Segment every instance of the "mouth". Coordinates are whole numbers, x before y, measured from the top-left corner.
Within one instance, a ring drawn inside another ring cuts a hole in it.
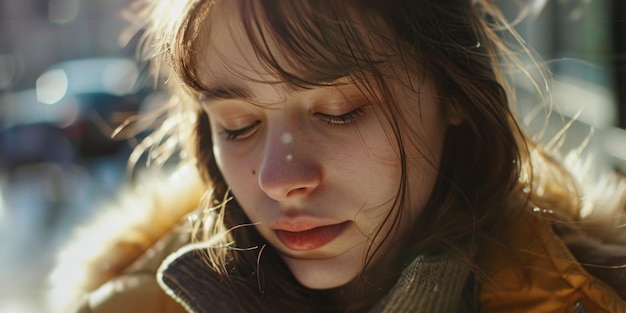
[[[291,231],[279,229],[274,231],[278,238],[287,248],[296,251],[311,251],[322,247],[329,243],[342,234],[350,223],[347,221],[342,223],[316,227],[301,231]]]

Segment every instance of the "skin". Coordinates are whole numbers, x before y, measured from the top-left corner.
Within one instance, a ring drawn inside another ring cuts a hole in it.
[[[210,33],[198,46],[201,60],[198,71],[204,84],[209,87],[202,105],[209,117],[213,136],[213,152],[219,167],[234,196],[262,236],[277,250],[298,281],[308,288],[325,289],[346,285],[362,272],[369,245],[382,245],[374,260],[389,251],[392,243],[408,230],[420,214],[432,191],[436,178],[447,122],[436,102],[427,82],[420,94],[405,89],[400,82],[391,84],[403,115],[412,122],[412,130],[406,129],[406,136],[414,136],[407,150],[409,198],[401,212],[400,222],[392,229],[382,222],[391,209],[401,181],[401,162],[395,140],[389,138],[391,128],[379,118],[379,108],[347,79],[338,79],[336,86],[298,90],[277,81],[276,74],[266,71],[253,54],[231,5],[218,1],[211,14],[220,18],[210,19]],[[345,225],[343,231],[328,243],[314,249],[292,249],[281,241],[276,231],[277,227],[307,227],[311,225]],[[382,227],[383,232],[389,232],[391,237],[381,244],[379,236],[373,236]]]

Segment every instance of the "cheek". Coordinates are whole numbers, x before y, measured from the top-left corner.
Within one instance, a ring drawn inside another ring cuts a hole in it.
[[[403,206],[398,213],[400,224],[392,230],[387,226],[383,226],[383,231],[391,231],[393,236],[399,236],[409,230],[420,215],[432,195],[439,174],[439,170],[447,124],[434,101],[424,101],[422,109],[419,114],[409,111],[405,112],[407,117],[406,121],[414,121],[413,124],[402,124],[398,126],[403,134],[403,149],[406,165],[406,187]],[[393,175],[398,183],[388,191],[395,197],[399,189],[399,183],[402,179],[402,172],[398,153],[387,153],[386,157],[397,159],[397,169],[393,170]],[[398,152],[397,145],[394,141],[391,147]],[[384,213],[389,213],[391,209],[391,204]],[[392,212],[392,218],[396,213]]]
[[[396,142],[386,136],[386,132],[377,120],[359,130],[360,141],[352,152],[345,157],[353,162],[354,169],[349,176],[352,180],[353,185],[359,185],[362,196],[365,202],[359,215],[360,224],[368,229],[361,229],[364,233],[372,234],[379,228],[390,211],[395,198],[400,187],[401,177],[401,161]],[[354,157],[358,155],[362,156],[358,160]]]
[[[433,190],[438,178],[441,158],[447,125],[437,115],[428,123],[417,137],[417,140],[407,148],[406,158],[407,162],[407,205],[410,210],[406,210],[407,220],[414,221],[421,214],[422,210],[432,195]]]
[[[245,203],[249,202],[246,195],[252,195],[253,188],[258,182],[257,173],[258,170],[255,166],[254,153],[241,154],[233,153],[232,148],[228,148],[228,144],[222,141],[214,135],[212,151],[217,165],[221,173],[230,189],[231,193],[237,197],[239,203],[246,207]]]

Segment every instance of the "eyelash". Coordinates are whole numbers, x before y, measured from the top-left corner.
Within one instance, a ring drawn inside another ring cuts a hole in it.
[[[255,121],[255,122],[248,126],[239,129],[233,130],[231,130],[223,128],[223,132],[226,136],[226,140],[230,141],[248,138],[246,137],[252,134],[252,133],[255,129],[260,123],[260,121]]]
[[[325,123],[329,125],[343,125],[351,123],[355,121],[359,118],[365,114],[365,110],[364,105],[354,110],[341,115],[331,115],[320,113],[316,113],[320,121]]]

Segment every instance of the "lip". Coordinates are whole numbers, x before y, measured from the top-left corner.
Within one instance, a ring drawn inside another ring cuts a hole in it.
[[[324,224],[320,221],[312,220],[285,220],[276,224],[273,228],[278,238],[286,248],[296,251],[309,251],[321,248],[332,241],[344,232],[349,223],[348,221],[340,223],[330,224]]]

